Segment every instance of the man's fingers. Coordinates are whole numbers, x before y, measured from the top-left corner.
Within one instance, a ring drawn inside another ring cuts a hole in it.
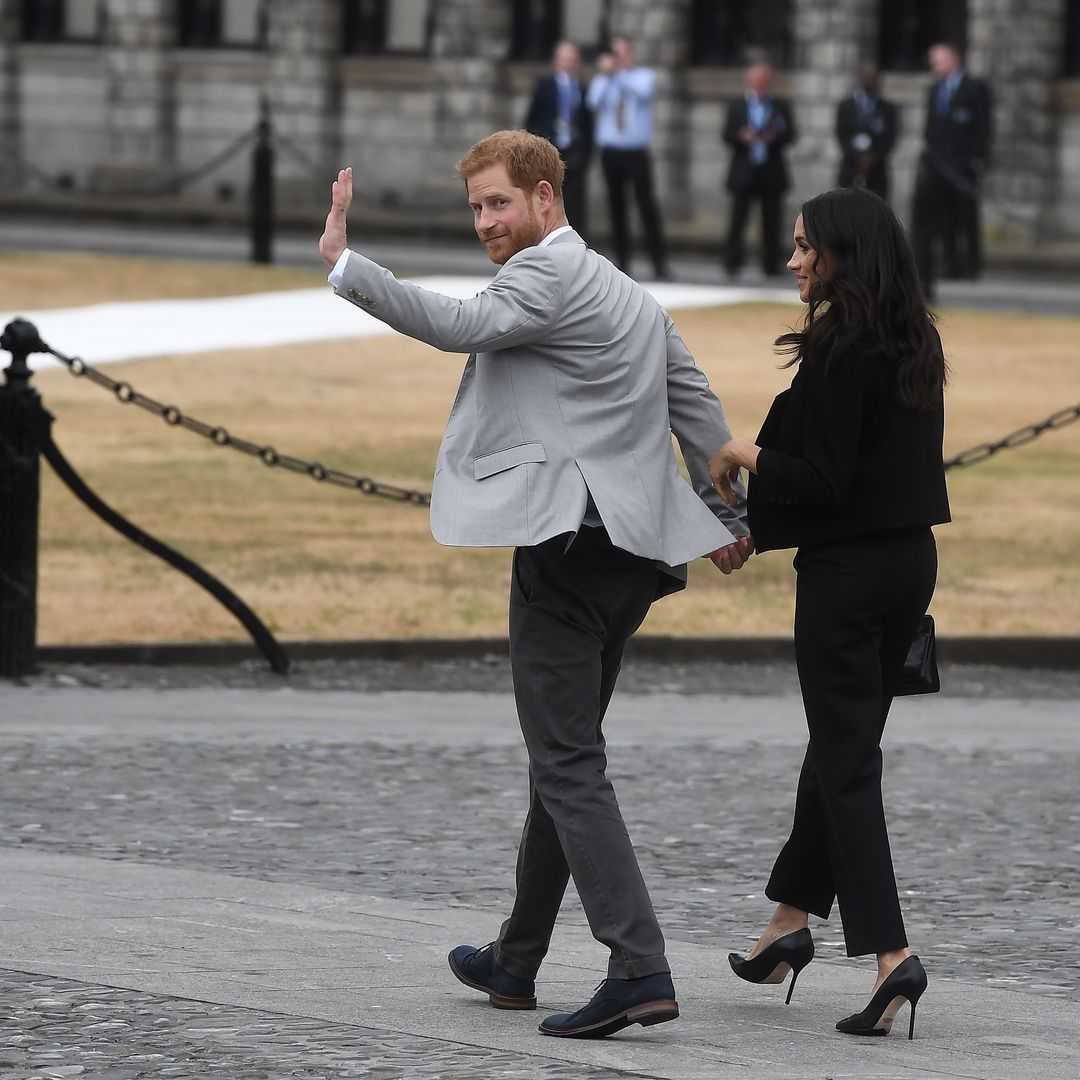
[[[718,569],[726,575],[730,575],[732,570],[729,558],[726,549],[722,549],[712,555],[712,560]]]
[[[747,556],[744,552],[740,541],[712,552],[709,557],[716,567],[725,575],[729,575],[743,566]]]
[[[339,171],[337,178],[332,185],[332,210],[340,213],[345,213],[351,204],[352,198],[352,171],[350,167]]]

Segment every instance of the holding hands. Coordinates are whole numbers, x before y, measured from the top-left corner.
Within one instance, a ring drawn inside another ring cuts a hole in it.
[[[319,245],[320,255],[330,268],[334,267],[347,245],[346,235],[346,216],[352,200],[353,176],[351,166],[339,171],[337,180],[332,184],[332,205],[326,219],[325,227]]]
[[[747,535],[738,538],[734,543],[711,553],[707,556],[719,570],[727,576],[744,565],[754,550],[753,536]]]

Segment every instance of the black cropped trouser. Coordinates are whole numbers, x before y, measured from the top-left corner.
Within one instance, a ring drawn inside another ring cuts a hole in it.
[[[837,899],[848,956],[890,951],[907,946],[881,796],[882,760],[880,743],[894,687],[919,621],[932,596],[937,570],[936,546],[931,530],[926,527],[875,533],[818,546],[800,548],[794,561],[797,572],[795,639],[798,672],[809,732],[809,743],[799,779],[792,831],[776,862],[765,894],[772,900],[827,918]]]

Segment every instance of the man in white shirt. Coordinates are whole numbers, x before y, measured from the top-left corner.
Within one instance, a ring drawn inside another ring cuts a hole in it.
[[[459,301],[398,280],[387,270],[346,247],[345,217],[352,195],[352,170],[340,172],[320,246],[336,293],[400,331],[448,352],[470,353],[436,463],[431,506],[432,533],[445,545],[515,547],[510,596],[510,652],[518,717],[529,755],[530,806],[520,844],[514,909],[489,947],[458,946],[448,957],[453,974],[502,1009],[535,1009],[535,976],[546,953],[568,880],[573,879],[594,935],[610,949],[607,978],[593,1000],[574,1013],[549,1016],[540,1027],[544,1035],[601,1038],[633,1023],[656,1024],[679,1015],[662,935],[607,773],[602,723],[626,646],[655,599],[685,586],[685,561],[707,554],[728,574],[751,553],[742,496],[732,509],[712,489],[708,458],[731,437],[722,409],[666,314],[649,294],[586,245],[567,223],[560,193],[564,166],[551,142],[523,131],[504,131],[480,140],[459,164],[478,236],[499,269],[492,283],[476,297]],[[671,440],[677,436],[695,489],[680,476]]]
[[[658,204],[654,193],[650,150],[653,137],[656,76],[652,69],[636,67],[632,43],[625,36],[615,36],[611,42],[611,51],[597,58],[597,73],[589,87],[587,103],[594,114],[594,138],[601,151],[601,164],[608,191],[610,216],[616,264],[626,273],[630,273],[630,246],[626,186],[632,187],[645,235],[646,245],[657,280],[667,280],[671,277]]]

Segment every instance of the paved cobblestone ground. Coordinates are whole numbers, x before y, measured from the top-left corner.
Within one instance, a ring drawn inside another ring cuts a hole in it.
[[[0,1074],[7,1080],[59,1080],[70,1077],[128,1080],[151,1076],[173,1080],[220,1075],[228,1080],[262,1080],[284,1078],[314,1080],[397,1080],[402,1077],[428,1077],[434,1080],[473,1080],[481,1074],[506,1080],[617,1080],[633,1074],[540,1060],[529,1056],[277,1014],[158,996],[0,970]]]
[[[299,717],[294,739],[236,739],[226,726],[197,735],[80,735],[77,728],[0,738],[0,846],[29,845],[43,850],[204,869],[376,895],[482,907],[491,911],[493,935],[510,902],[515,848],[525,805],[525,758],[520,745],[441,745],[403,737],[365,742],[306,737]],[[1009,752],[903,743],[886,751],[886,789],[895,858],[911,940],[933,972],[1080,1002],[1080,806],[1075,796],[1080,754],[1027,738]],[[413,1080],[486,1076],[604,1080],[617,1074],[355,1028],[83,985],[63,980],[0,971],[0,1076],[12,1080],[80,1075],[122,1080],[132,1077],[408,1077]],[[739,949],[747,945],[768,910],[760,890],[788,826],[801,746],[746,741],[723,747],[686,741],[651,746],[645,755],[612,733],[611,774],[668,937]],[[505,689],[505,669],[496,662],[428,667],[426,680],[396,665],[309,667],[310,684],[334,688]],[[967,697],[1025,696],[1080,700],[1079,677],[993,672],[965,671]],[[747,672],[692,667],[652,671],[650,688],[704,694],[746,683]],[[95,671],[105,685],[207,685],[207,672]],[[37,684],[71,686],[74,711],[93,681],[82,668],[46,671]],[[755,669],[751,683],[781,694],[796,687],[789,669]],[[838,920],[814,927],[819,953],[828,959],[843,955]],[[642,688],[651,675],[640,665],[623,692]]]

